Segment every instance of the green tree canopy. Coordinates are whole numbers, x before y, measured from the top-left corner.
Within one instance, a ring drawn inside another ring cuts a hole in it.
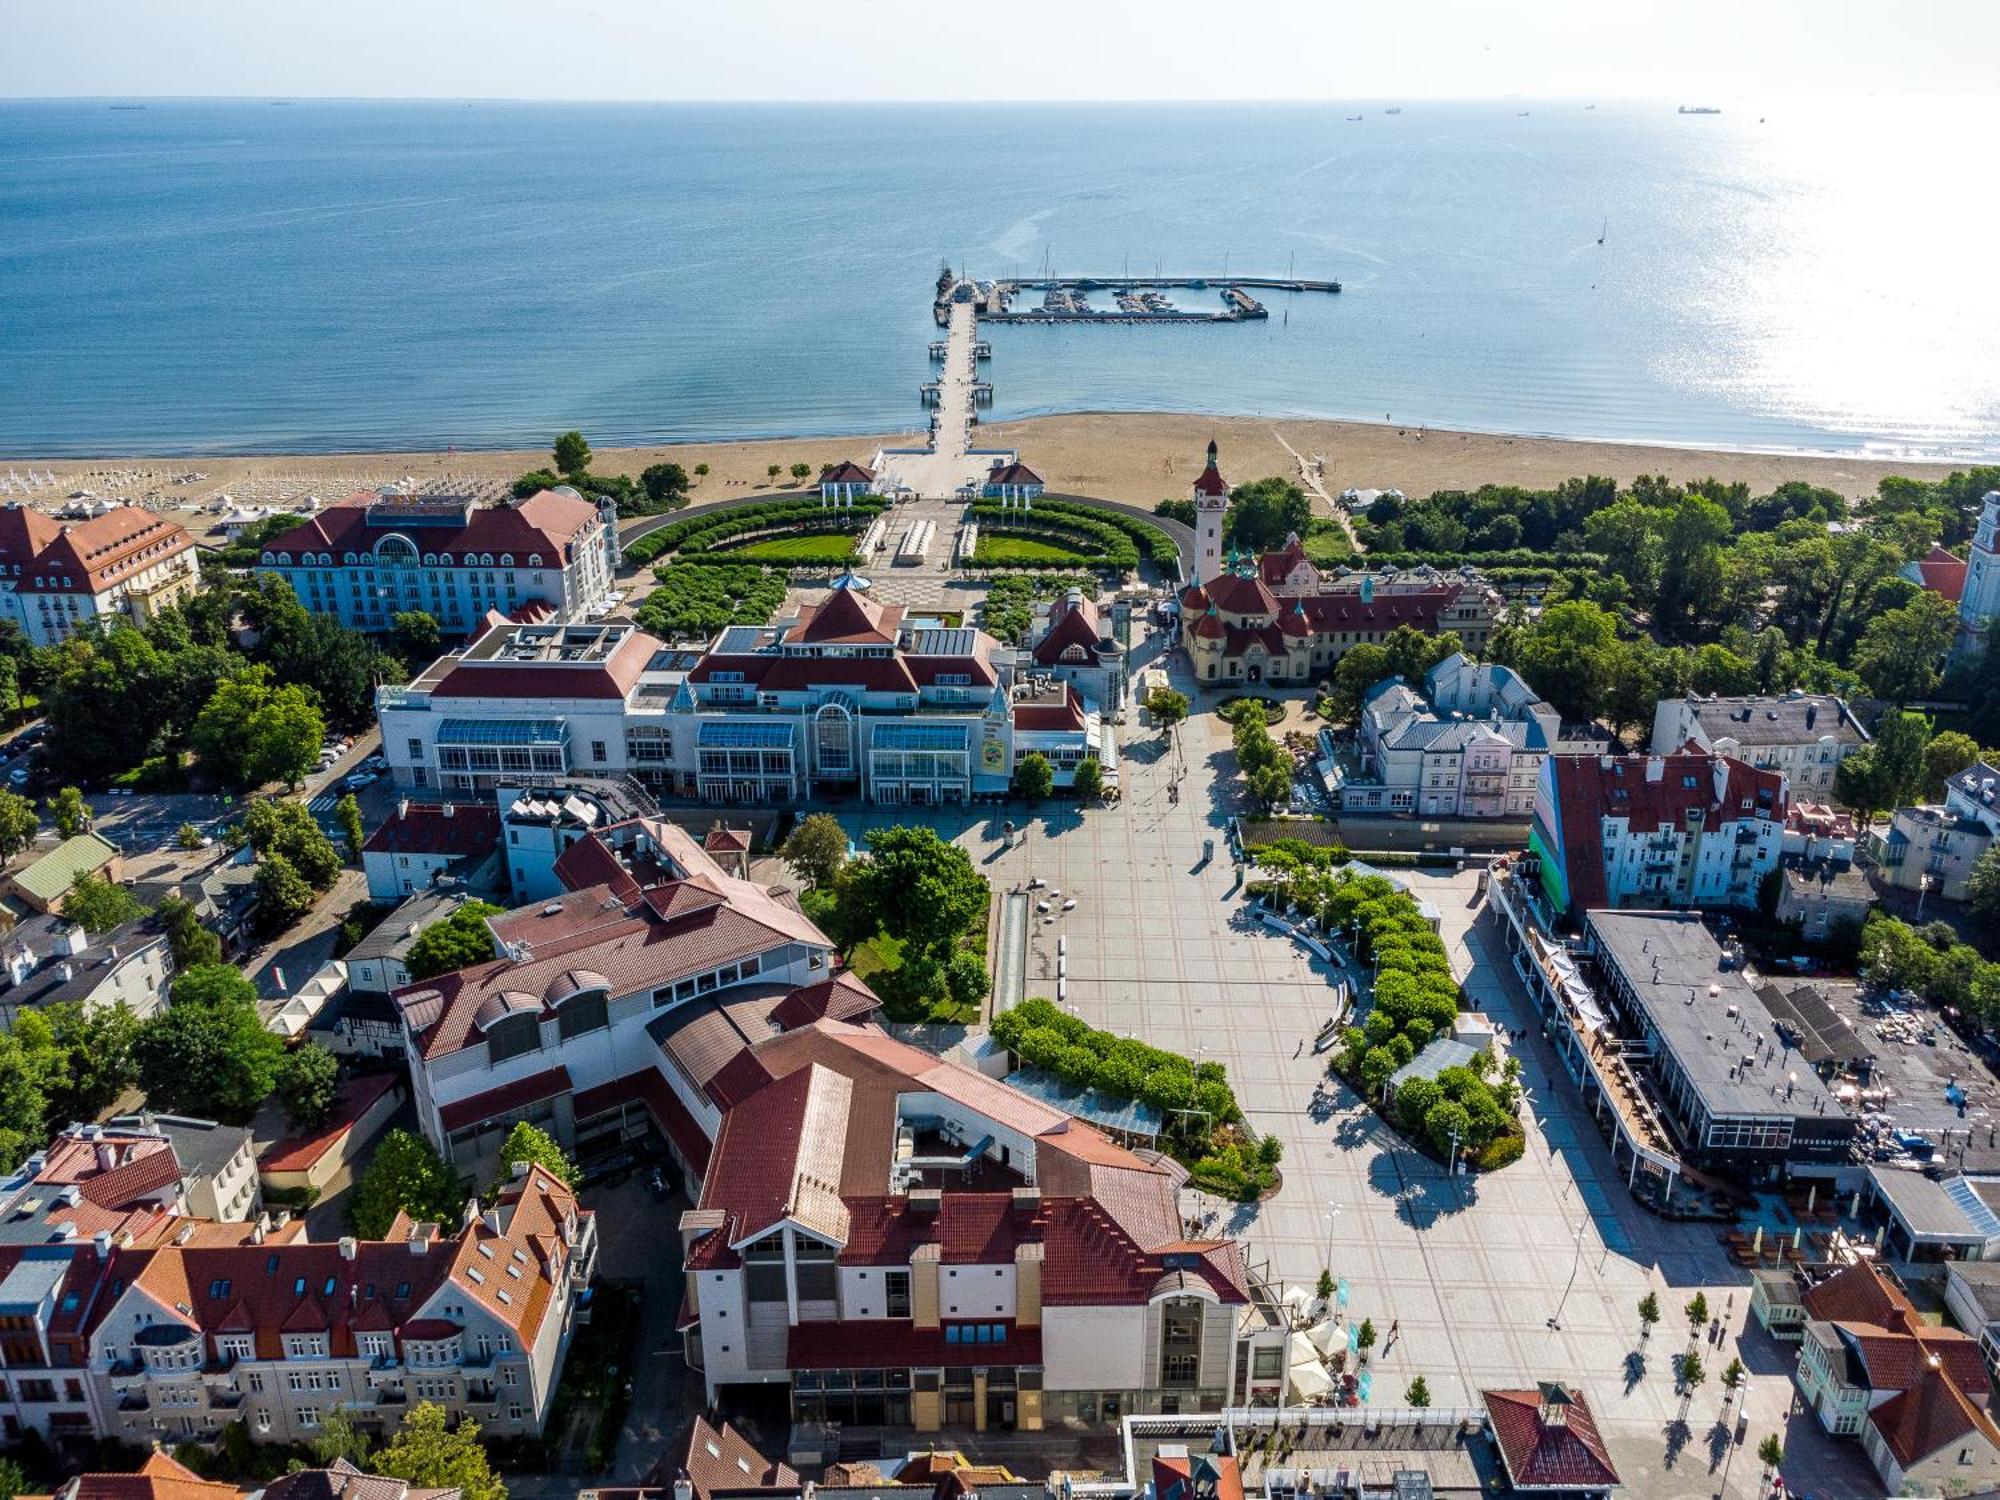
[[[315,900],[312,886],[284,854],[273,851],[258,862],[254,883],[257,896],[257,919],[265,933],[281,932],[300,920],[312,909]]]
[[[1942,661],[1956,634],[1958,619],[1955,607],[1941,596],[1924,590],[1901,607],[1877,615],[1863,628],[1853,653],[1853,667],[1872,694],[1899,705],[1929,696],[1940,682]]]
[[[92,820],[92,813],[80,789],[72,784],[61,788],[48,802],[48,809],[58,835],[65,839],[74,837],[88,829]]]
[[[1170,729],[1187,719],[1190,705],[1186,695],[1169,687],[1156,687],[1145,700],[1145,706],[1162,728]]]
[[[496,1190],[511,1180],[515,1163],[537,1163],[570,1187],[578,1186],[581,1175],[553,1137],[527,1121],[520,1121],[515,1124],[502,1146],[494,1185]]]
[[[507,1500],[506,1484],[492,1471],[485,1448],[479,1441],[480,1426],[468,1417],[451,1426],[443,1406],[420,1400],[396,1428],[389,1442],[370,1462],[374,1473],[402,1480],[414,1487],[457,1491],[464,1500]]]
[[[501,908],[485,901],[471,900],[461,905],[448,917],[425,929],[414,942],[406,958],[406,967],[413,981],[430,978],[494,958],[493,936],[486,924],[488,918],[500,914]]]
[[[261,799],[250,802],[243,818],[243,831],[254,852],[262,858],[282,857],[316,892],[330,888],[341,869],[341,857],[304,803],[286,799]]]
[[[132,1047],[139,1080],[155,1110],[245,1121],[272,1092],[285,1053],[282,1041],[264,1026],[254,1003],[237,996],[213,998],[200,1003],[180,1003],[178,997],[196,987],[220,995],[228,987],[202,969],[176,979],[176,1002],[141,1024]],[[242,976],[229,969],[225,972],[240,981]]]
[[[0,790],[0,860],[11,859],[31,845],[39,829],[39,816],[32,800],[11,791]]]
[[[1054,782],[1053,770],[1047,759],[1038,752],[1030,752],[1017,762],[1014,775],[1015,793],[1034,805],[1052,794]]]
[[[442,647],[442,631],[438,618],[426,611],[414,610],[394,613],[391,618],[391,633],[398,652],[413,666],[430,663],[440,654]]]
[[[919,825],[878,829],[868,835],[869,856],[855,866],[848,877],[860,910],[917,953],[942,953],[976,924],[986,921],[990,887],[963,850],[940,837],[933,828]]]
[[[422,1136],[400,1127],[388,1131],[351,1192],[348,1210],[352,1227],[361,1238],[378,1239],[386,1235],[399,1210],[415,1220],[455,1227],[466,1201],[465,1185]]]
[[[572,430],[559,435],[554,441],[552,455],[557,470],[566,477],[573,478],[588,472],[593,455],[588,443],[580,431]]]
[[[198,965],[219,965],[223,956],[219,936],[205,928],[193,903],[176,893],[168,893],[157,910],[165,925],[176,971],[184,971]]]
[[[1288,534],[1306,535],[1312,518],[1310,498],[1298,484],[1286,478],[1274,476],[1239,485],[1232,493],[1225,517],[1226,541],[1230,547],[1250,551],[1272,550],[1282,546]]]
[[[788,835],[780,850],[782,857],[814,888],[833,886],[847,862],[849,839],[836,816],[822,812],[806,815]]]
[[[678,463],[662,462],[647,467],[640,475],[640,483],[648,498],[658,510],[677,509],[686,504],[690,480],[685,469]]]
[[[1104,784],[1103,772],[1099,761],[1093,756],[1087,756],[1076,766],[1073,776],[1073,789],[1078,796],[1085,799],[1094,799],[1102,795]]]
[[[254,666],[219,684],[193,724],[192,739],[197,753],[216,776],[232,784],[256,786],[272,780],[295,786],[315,765],[327,728],[314,698],[302,686],[274,684],[268,667]]]
[[[361,862],[365,840],[365,826],[358,801],[353,793],[349,792],[342,795],[335,804],[335,815],[347,844],[349,859],[357,864]]]
[[[67,1002],[42,1008],[37,1018],[48,1027],[53,1066],[46,1070],[44,1082],[49,1118],[52,1122],[91,1121],[108,1109],[138,1079],[133,1050],[140,1024],[133,1012],[123,1004],[101,1005],[87,1010],[80,1002]]]
[[[63,901],[62,914],[93,936],[101,935],[146,915],[149,909],[136,899],[127,888],[86,872],[79,872]]]
[[[331,1111],[339,1086],[339,1064],[333,1053],[319,1042],[306,1042],[285,1055],[275,1081],[276,1094],[292,1128],[296,1130],[314,1127],[324,1122]]]
[[[1947,778],[1965,769],[1980,757],[1980,745],[1971,736],[1959,731],[1944,731],[1935,735],[1924,748],[1924,783],[1921,794],[1928,800],[1942,799]]]

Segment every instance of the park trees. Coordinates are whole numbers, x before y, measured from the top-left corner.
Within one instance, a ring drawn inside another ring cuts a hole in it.
[[[220,938],[203,925],[198,912],[190,901],[176,893],[169,893],[156,909],[165,926],[176,971],[181,972],[198,965],[221,964],[222,954]]]
[[[1078,797],[1089,801],[1098,797],[1103,793],[1104,781],[1101,765],[1095,757],[1087,756],[1077,765],[1073,774],[1072,788]]]
[[[197,754],[217,778],[235,785],[257,786],[273,780],[294,786],[315,766],[327,726],[314,699],[298,685],[277,686],[268,668],[254,666],[219,684],[195,721],[191,737]]]
[[[551,453],[557,469],[565,478],[573,479],[588,472],[593,453],[581,431],[571,430],[561,434],[554,441]]]
[[[72,784],[61,788],[47,803],[49,814],[59,836],[66,840],[90,829],[92,813],[80,789]]]
[[[10,859],[28,847],[33,841],[39,829],[39,817],[32,800],[11,791],[0,790],[0,860]]]
[[[1310,500],[1305,491],[1291,480],[1274,476],[1239,485],[1232,493],[1225,519],[1225,541],[1232,547],[1249,551],[1266,551],[1282,546],[1288,534],[1306,535],[1312,519]]]
[[[62,914],[92,935],[101,935],[146,915],[149,910],[124,887],[86,872],[78,872],[63,902]]]
[[[438,656],[442,647],[442,630],[439,620],[427,611],[413,610],[395,612],[391,618],[391,634],[397,650],[405,661],[415,666],[430,662]]]
[[[1162,686],[1154,689],[1148,696],[1144,705],[1161,727],[1170,731],[1188,717],[1189,702],[1185,694],[1171,688]]]
[[[261,860],[284,859],[315,892],[330,888],[342,867],[339,853],[303,803],[278,798],[253,801],[246,810],[242,826],[245,837]]]
[[[688,500],[689,476],[679,463],[663,462],[649,466],[641,472],[639,484],[655,512],[675,510],[685,506]]]
[[[1872,693],[1899,706],[1932,694],[1941,678],[1941,663],[1957,631],[1957,609],[1940,595],[1925,591],[1917,593],[1907,604],[1875,616],[1861,632],[1852,657],[1853,668]]]
[[[1014,777],[1014,791],[1032,805],[1050,796],[1054,785],[1053,769],[1048,760],[1038,752],[1031,752],[1017,761]]]
[[[313,887],[283,853],[272,852],[258,862],[254,882],[257,899],[257,916],[260,927],[266,933],[281,932],[300,920],[311,910],[314,903]]]
[[[868,857],[857,864],[851,875],[851,895],[880,928],[918,952],[938,953],[948,949],[986,915],[990,888],[965,851],[942,838],[929,826],[899,826],[876,830],[868,836]]]
[[[342,794],[335,805],[335,815],[347,845],[349,859],[357,864],[361,862],[365,836],[364,822],[358,801],[352,792]]]
[[[1936,800],[1943,796],[1947,779],[1973,764],[1980,756],[1980,745],[1967,733],[1949,730],[1935,734],[1925,746],[1923,751],[1924,773],[1921,794],[1926,800]]]
[[[400,1210],[420,1221],[448,1224],[457,1222],[466,1200],[465,1184],[422,1137],[400,1127],[388,1130],[370,1163],[353,1187],[347,1212],[356,1235],[370,1239],[382,1238]]]
[[[188,970],[173,982],[170,1007],[143,1022],[132,1045],[139,1080],[155,1109],[245,1121],[272,1091],[284,1054],[283,1042],[264,1026],[255,1006],[255,989],[236,969],[215,965]]]

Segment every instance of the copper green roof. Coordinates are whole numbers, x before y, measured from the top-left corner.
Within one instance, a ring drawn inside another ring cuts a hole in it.
[[[20,888],[44,903],[54,902],[70,889],[79,874],[95,874],[119,853],[115,846],[94,833],[83,833],[63,841],[47,854],[15,873],[13,880]]]

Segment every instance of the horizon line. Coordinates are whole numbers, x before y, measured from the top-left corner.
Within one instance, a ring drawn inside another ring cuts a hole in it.
[[[115,92],[98,94],[0,93],[0,103],[231,102],[339,103],[538,104],[758,107],[781,106],[816,109],[846,109],[949,105],[1010,109],[1056,105],[1102,107],[1157,106],[1200,107],[1218,105],[1258,107],[1365,104],[1462,104],[1530,102],[1612,104],[1684,104],[1701,100],[1855,99],[1856,90],[1829,85],[1824,88],[1794,88],[1751,93],[1723,91],[1689,95],[1558,93],[1307,95],[1251,98],[1238,96],[983,98],[963,96],[886,96],[874,98],[803,99],[793,96],[582,97],[496,94],[380,94],[256,92],[204,94]],[[1996,90],[1950,89],[1867,90],[1859,92],[1862,99],[1988,100],[2000,92]]]

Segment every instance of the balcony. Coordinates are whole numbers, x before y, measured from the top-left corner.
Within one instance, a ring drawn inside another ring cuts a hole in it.
[[[232,1388],[213,1390],[209,1395],[209,1404],[212,1409],[234,1411],[241,1407],[244,1398],[243,1393]]]
[[[152,1409],[149,1397],[144,1389],[124,1392],[119,1396],[117,1410],[122,1413],[141,1413]]]

